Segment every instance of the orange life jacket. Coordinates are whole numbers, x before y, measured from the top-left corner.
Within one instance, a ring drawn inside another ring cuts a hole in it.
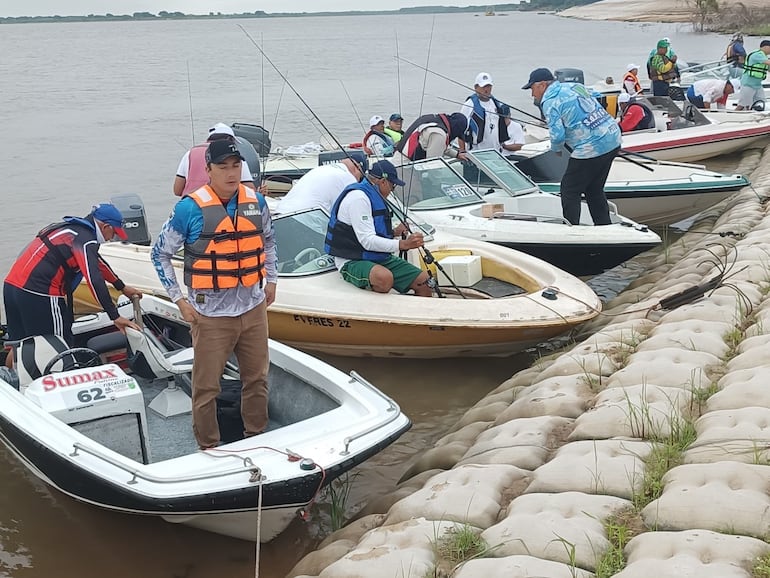
[[[212,289],[216,291],[236,287],[239,283],[247,287],[263,281],[265,259],[262,223],[262,203],[257,193],[241,184],[238,188],[238,200],[235,222],[228,215],[220,199],[208,185],[201,187],[189,196],[201,207],[203,218],[203,227],[199,237],[193,244],[185,244],[184,269],[184,279],[187,286],[194,289]]]
[[[635,94],[641,93],[642,89],[637,76],[630,71],[626,73],[623,79],[623,85],[624,89],[628,92],[625,84],[629,81],[633,83],[634,87]]]

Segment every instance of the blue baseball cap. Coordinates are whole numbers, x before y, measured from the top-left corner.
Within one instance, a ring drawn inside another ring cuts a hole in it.
[[[112,226],[117,236],[123,240],[127,240],[128,237],[122,225],[123,221],[123,217],[121,213],[114,205],[107,203],[103,203],[93,207],[91,214],[93,218],[97,220]]]
[[[395,167],[390,161],[385,160],[374,162],[369,171],[369,174],[377,178],[385,178],[396,186],[404,186],[405,182],[399,178]]]
[[[403,117],[398,113],[394,113],[390,115],[389,120],[392,121],[403,120]]]

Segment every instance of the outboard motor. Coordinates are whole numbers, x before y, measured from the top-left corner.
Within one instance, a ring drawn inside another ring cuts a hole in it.
[[[347,158],[351,158],[362,166],[364,172],[368,172],[368,159],[365,153],[359,149],[355,149],[353,150],[342,150],[324,151],[319,153],[318,158],[319,166],[338,162]]]
[[[255,148],[250,141],[243,137],[236,136],[237,148],[247,163],[252,177],[252,179],[257,187],[259,186],[261,179],[261,169],[260,156]]]
[[[149,232],[143,203],[141,199],[138,195],[131,193],[111,197],[110,201],[121,213],[123,217],[123,227],[127,235],[129,242],[138,245],[150,245],[151,241],[151,236]]]
[[[573,68],[564,68],[560,69],[553,70],[555,78],[560,82],[564,82],[577,83],[585,84],[584,78],[584,74],[582,70]]]
[[[269,155],[271,147],[271,141],[269,131],[258,125],[243,123],[232,123],[231,127],[236,137],[242,137],[251,143],[257,152],[263,159]]]

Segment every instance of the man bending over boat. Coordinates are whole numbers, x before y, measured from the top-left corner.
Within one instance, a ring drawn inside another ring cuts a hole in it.
[[[392,255],[398,251],[423,247],[424,241],[422,233],[411,233],[405,238],[396,238],[407,231],[403,222],[394,231],[392,227],[390,209],[385,201],[396,186],[404,186],[405,182],[399,179],[394,165],[384,159],[373,164],[363,181],[350,185],[343,190],[333,207],[326,237],[325,251],[335,257],[335,264],[345,280],[359,288],[371,288],[374,292],[387,293],[394,288],[400,293],[407,293],[411,288],[417,296],[429,297],[433,294],[428,284],[428,274],[402,258]]]
[[[274,213],[287,213],[320,207],[328,213],[341,192],[349,185],[358,182],[363,178],[368,162],[366,155],[360,150],[348,152],[349,157],[334,163],[326,164],[313,168],[300,178],[280,201]]]
[[[241,409],[245,438],[263,432],[268,424],[268,327],[266,309],[275,299],[277,275],[274,233],[270,212],[262,195],[240,183],[243,159],[235,143],[229,140],[215,140],[209,144],[205,157],[209,183],[179,201],[163,227],[152,249],[151,258],[163,287],[191,327],[194,353],[192,380],[193,430],[200,449],[207,449],[219,445],[220,437],[216,409],[216,399],[220,392],[220,379],[229,356],[235,352],[242,380]],[[187,296],[183,295],[172,265],[172,257],[184,245],[184,282],[187,287]]]
[[[46,226],[22,252],[13,264],[4,284],[4,299],[10,340],[18,340],[37,335],[56,335],[72,346],[73,300],[72,292],[83,278],[92,294],[118,329],[124,332],[128,326],[138,329],[137,325],[119,314],[105,283],[110,283],[127,297],[142,296],[140,291],[123,283],[98,252],[100,244],[116,237],[126,241],[127,236],[122,226],[122,214],[113,204],[96,205],[86,217],[64,217],[64,221]]]

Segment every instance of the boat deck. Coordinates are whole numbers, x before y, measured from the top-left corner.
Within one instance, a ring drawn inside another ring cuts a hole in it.
[[[326,412],[336,408],[340,405],[327,395],[280,368],[272,365],[268,376],[270,388],[269,413],[270,417],[267,431],[275,430]],[[155,463],[193,453],[199,449],[192,430],[192,417],[190,412],[170,417],[164,417],[152,410],[149,405],[169,384],[164,378],[152,381],[141,379],[140,384],[145,402],[148,434],[149,463]],[[226,443],[243,439],[243,423],[240,416],[240,381],[226,380],[217,404],[217,412],[222,442]],[[184,376],[176,382],[185,393],[190,394],[189,377]]]

